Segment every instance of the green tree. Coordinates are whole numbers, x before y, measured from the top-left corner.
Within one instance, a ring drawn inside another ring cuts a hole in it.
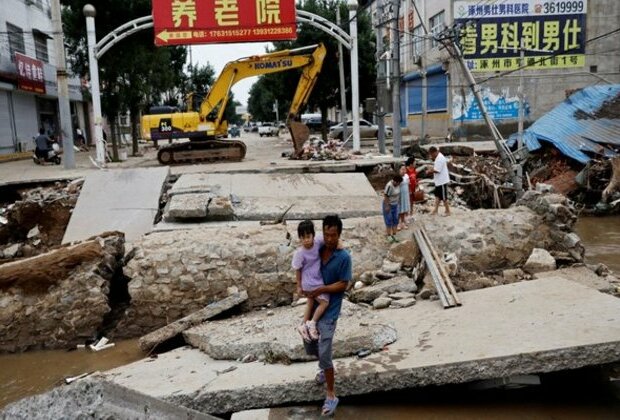
[[[110,124],[114,158],[118,158],[116,131],[116,119],[119,114],[129,111],[132,117],[133,154],[137,153],[138,127],[138,116],[152,104],[160,102],[165,94],[181,84],[183,80],[183,69],[186,59],[186,47],[155,47],[153,41],[153,30],[149,29],[132,35],[118,43],[99,60],[102,112],[107,117]],[[87,75],[88,67],[85,19],[82,12],[83,6],[88,3],[93,4],[97,10],[96,23],[96,37],[98,41],[107,34],[128,21],[151,14],[151,2],[147,0],[60,0],[63,7],[63,28],[68,46],[69,58],[73,72],[81,77]]]
[[[289,42],[274,42],[275,50],[290,49],[315,44],[320,41],[327,47],[327,53],[322,70],[308,102],[308,109],[312,110],[319,109],[322,115],[323,125],[322,133],[326,138],[327,128],[327,110],[332,107],[340,107],[340,95],[337,40],[326,33],[307,24],[301,24],[296,41]],[[299,80],[299,72],[286,72],[261,76],[250,92],[249,111],[252,115],[257,117],[271,110],[271,105],[276,98],[284,109],[280,109],[281,115],[286,115],[286,104],[290,104],[291,99],[290,92],[293,92]],[[360,98],[372,97],[376,96],[376,76],[375,37],[369,15],[365,8],[360,8],[357,13],[358,27],[359,78]],[[348,32],[349,25],[346,1],[342,0],[306,0],[299,8],[323,17],[332,22],[336,23],[336,9],[339,8],[342,19],[341,27]],[[348,49],[344,48],[345,76],[345,86],[350,86],[350,62]],[[351,109],[351,91],[347,88],[348,109]]]

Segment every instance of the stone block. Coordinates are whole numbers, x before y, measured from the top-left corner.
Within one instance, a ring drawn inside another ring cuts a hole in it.
[[[532,274],[547,271],[556,270],[556,261],[550,253],[544,249],[538,248],[534,248],[530,256],[526,262],[523,268],[526,271]]]
[[[393,300],[391,304],[391,307],[396,308],[403,308],[412,306],[416,303],[416,299],[412,297],[412,298],[403,299],[399,300]]]
[[[393,300],[388,297],[380,297],[376,299],[372,302],[372,304],[374,309],[383,309],[389,307]]]
[[[411,278],[404,276],[400,276],[388,280],[382,281],[370,286],[355,290],[351,294],[351,300],[355,302],[363,302],[370,303],[384,294],[391,294],[401,292],[415,293],[417,291],[417,287]]]
[[[205,218],[207,215],[207,206],[212,196],[208,193],[194,193],[192,194],[178,194],[171,197],[164,217],[167,219],[182,219]]]
[[[503,271],[502,274],[505,281],[510,283],[518,281],[524,278],[525,277],[525,273],[519,268],[515,269],[508,269]]]

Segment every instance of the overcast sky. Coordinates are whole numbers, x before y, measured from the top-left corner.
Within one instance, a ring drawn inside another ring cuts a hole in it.
[[[192,53],[192,60],[194,64],[206,65],[208,63],[214,68],[216,79],[225,65],[225,64],[240,58],[255,55],[264,54],[267,46],[271,47],[271,43],[239,43],[237,44],[220,44],[194,45],[191,47]],[[240,81],[232,87],[235,99],[243,104],[246,107],[249,96],[249,91],[252,85],[257,79],[257,77],[251,77]]]

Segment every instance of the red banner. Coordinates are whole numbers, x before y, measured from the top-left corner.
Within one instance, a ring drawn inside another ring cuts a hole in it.
[[[15,59],[18,77],[18,89],[41,94],[45,94],[46,92],[44,73],[42,61],[29,57],[19,53],[15,53]]]
[[[159,46],[208,43],[242,42],[284,40],[296,39],[296,17],[295,0],[152,0],[155,35],[155,44]]]

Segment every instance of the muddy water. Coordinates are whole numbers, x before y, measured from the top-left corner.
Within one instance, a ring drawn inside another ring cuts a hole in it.
[[[591,263],[602,263],[606,265],[619,276],[620,274],[620,216],[612,216],[608,217],[584,217],[580,218],[576,226],[576,232],[581,238],[586,251],[586,262]]]
[[[75,376],[88,372],[108,370],[140,359],[144,357],[135,339],[115,343],[115,347],[98,352],[93,352],[86,350],[65,351],[61,350],[28,352],[19,354],[0,355],[0,409],[10,402],[32,395],[46,391],[62,383],[65,377]]]

